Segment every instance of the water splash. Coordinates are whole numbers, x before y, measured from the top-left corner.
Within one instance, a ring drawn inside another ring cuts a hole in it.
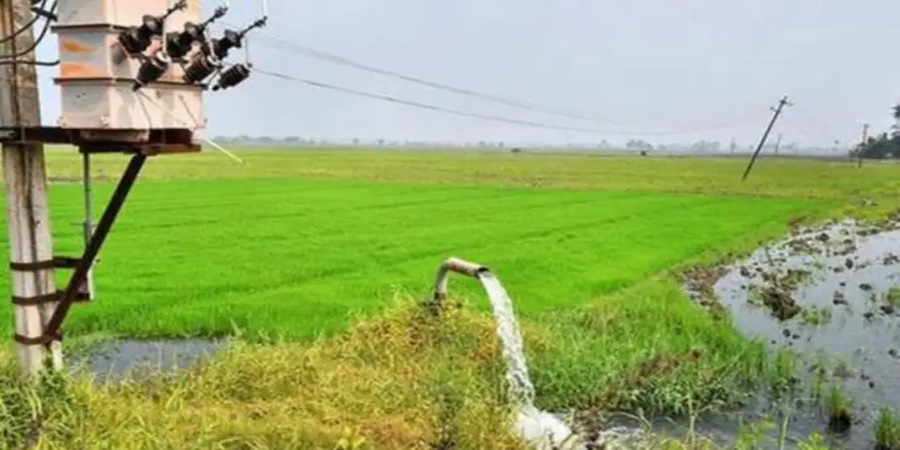
[[[498,279],[488,271],[482,271],[477,274],[489,297],[497,326],[497,333],[502,345],[502,352],[507,365],[507,379],[510,395],[518,409],[514,431],[521,437],[535,450],[581,450],[589,448],[620,449],[632,448],[641,437],[639,430],[618,427],[598,433],[596,440],[588,444],[556,415],[539,409],[534,405],[535,391],[534,386],[529,376],[522,338],[513,309],[512,300]]]
[[[519,407],[533,407],[535,392],[534,387],[529,377],[522,339],[514,313],[511,299],[497,278],[489,272],[484,272],[479,277],[489,297],[497,325],[497,333],[502,345],[502,352],[508,368],[506,377],[509,384],[510,393],[513,399],[518,402]]]
[[[511,299],[497,278],[489,272],[479,273],[479,278],[489,296],[494,316],[497,323],[497,333],[502,345],[502,352],[507,365],[507,378],[510,395],[515,402],[518,409],[515,431],[536,450],[575,449],[584,448],[575,434],[565,423],[552,414],[540,410],[534,406],[535,390],[528,373],[528,369],[523,347],[523,342],[514,313]]]

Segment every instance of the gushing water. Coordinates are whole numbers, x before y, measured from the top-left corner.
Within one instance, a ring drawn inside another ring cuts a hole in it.
[[[478,275],[490,299],[493,314],[497,323],[497,333],[502,345],[502,352],[507,365],[507,379],[511,398],[516,402],[517,412],[515,431],[536,450],[579,450],[587,448],[583,440],[555,415],[539,409],[534,405],[535,389],[530,379],[523,347],[523,342],[514,313],[511,299],[497,278],[486,270]],[[635,430],[617,428],[599,434],[599,440],[593,448],[604,448],[611,449],[626,448],[628,442],[636,437]]]
[[[503,356],[507,364],[507,379],[512,398],[517,401],[519,407],[533,406],[535,391],[529,375],[523,347],[523,343],[517,322],[514,315],[512,301],[498,279],[489,272],[485,272],[479,277],[489,297],[497,324],[497,333],[502,345]]]
[[[493,313],[497,323],[497,333],[502,345],[502,352],[507,365],[507,378],[510,394],[518,409],[516,431],[536,449],[542,450],[583,448],[575,443],[575,436],[571,429],[554,415],[537,409],[534,405],[535,390],[529,376],[522,339],[514,313],[511,299],[497,278],[489,272],[483,272],[479,277],[490,299]]]

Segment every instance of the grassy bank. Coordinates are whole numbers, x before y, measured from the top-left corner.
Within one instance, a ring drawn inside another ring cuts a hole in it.
[[[282,151],[243,151],[244,166],[214,154],[168,157],[153,161],[105,248],[97,272],[99,301],[77,306],[65,328],[71,336],[110,333],[141,337],[223,335],[238,328],[245,332],[234,349],[195,373],[98,388],[84,381],[71,381],[63,404],[47,398],[45,448],[79,448],[90,442],[135,443],[138,448],[213,448],[333,448],[342,437],[363,436],[366,448],[516,448],[517,443],[504,433],[505,407],[501,365],[486,302],[476,283],[453,280],[450,292],[466,306],[437,323],[409,305],[427,295],[435,265],[448,255],[463,256],[492,266],[509,290],[521,319],[540,406],[550,409],[623,409],[665,414],[695,413],[727,404],[741,388],[772,374],[761,345],[743,340],[726,320],[697,307],[681,292],[676,269],[719,259],[781,234],[795,220],[854,212],[875,218],[897,207],[898,166],[871,164],[858,171],[854,165],[824,161],[761,160],[749,182],[739,183],[742,160],[447,153]],[[76,157],[55,151],[51,156],[52,200],[57,248],[72,253],[78,246],[79,186],[64,182],[78,174]],[[32,422],[13,412],[36,407],[24,389],[9,389],[4,400],[9,440],[26,439]],[[97,163],[104,176],[115,177],[124,159],[113,156]],[[109,184],[98,187],[100,197],[110,193]],[[362,317],[360,325],[350,327],[350,317]]]
[[[254,449],[415,448],[520,448],[520,444],[505,432],[508,410],[501,387],[496,382],[504,371],[496,356],[498,350],[490,319],[455,313],[437,321],[417,308],[398,308],[391,316],[359,323],[352,332],[331,340],[308,344],[286,343],[247,344],[237,340],[214,361],[188,373],[99,386],[84,377],[54,379],[33,389],[17,380],[8,364],[4,367],[0,392],[0,427],[4,448],[19,448],[30,440],[40,448],[120,448],[149,449],[202,448]],[[44,431],[39,437],[33,431],[40,424]]]

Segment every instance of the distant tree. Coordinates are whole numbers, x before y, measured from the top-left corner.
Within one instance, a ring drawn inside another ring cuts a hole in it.
[[[900,135],[900,104],[898,104],[893,107],[892,112],[893,118],[895,122],[892,129],[894,137]]]
[[[876,137],[870,137],[866,143],[860,146],[853,155],[856,156],[861,150],[863,158],[874,159],[900,158],[900,136],[895,134],[891,135],[887,133],[883,133]]]
[[[860,144],[851,152],[851,156],[855,157],[860,156],[867,159],[886,159],[891,158],[896,159],[900,159],[900,104],[896,104],[892,109],[892,116],[896,122],[892,127],[891,133],[883,133],[877,136],[870,137],[866,142]]]

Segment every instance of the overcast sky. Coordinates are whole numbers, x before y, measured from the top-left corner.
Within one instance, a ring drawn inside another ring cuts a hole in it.
[[[258,68],[455,109],[562,126],[589,128],[605,131],[691,131],[738,123],[725,129],[668,136],[646,136],[654,142],[736,138],[747,145],[758,139],[773,105],[785,94],[797,105],[786,110],[780,131],[788,142],[825,143],[858,139],[862,123],[869,122],[878,131],[890,125],[890,108],[900,97],[900,57],[896,56],[900,2],[893,0],[376,0],[307,1],[270,0],[270,23],[262,33],[331,52],[369,65],[488,94],[527,101],[599,119],[591,122],[531,112],[446,92],[305,57],[268,40],[251,41],[251,55]],[[624,141],[632,136],[551,130],[459,117],[310,87],[257,74],[236,89],[207,95],[208,135],[235,134],[312,137],[328,139],[363,138],[455,140]],[[53,123],[59,113],[59,98],[52,80],[54,69],[41,70],[44,122]],[[261,7],[251,0],[236,0],[225,20],[232,25],[250,23]],[[48,39],[38,51],[43,58],[55,58],[56,41]],[[220,2],[206,1],[208,11]]]

